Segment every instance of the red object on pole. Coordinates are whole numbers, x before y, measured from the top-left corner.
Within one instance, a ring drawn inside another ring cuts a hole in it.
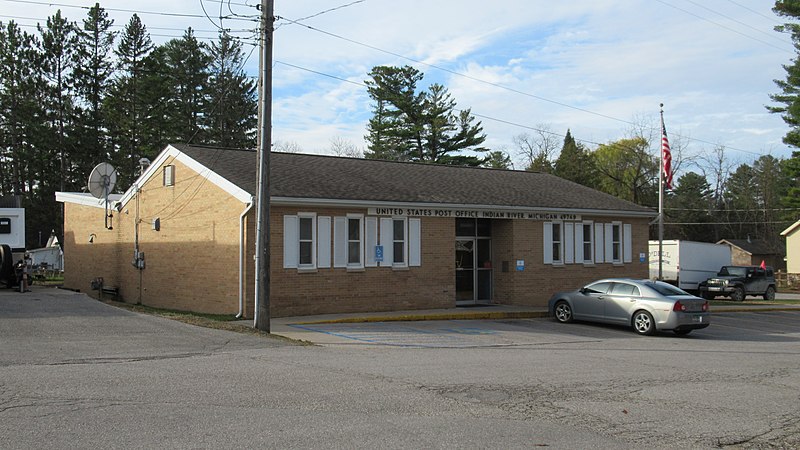
[[[763,259],[760,265],[760,266],[762,269],[766,269],[765,259],[764,261]]]

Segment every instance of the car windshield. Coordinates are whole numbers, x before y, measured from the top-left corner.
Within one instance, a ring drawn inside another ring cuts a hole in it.
[[[723,266],[717,275],[722,276],[730,276],[745,277],[747,273],[747,267]]]
[[[647,281],[644,284],[664,296],[674,296],[691,295],[686,292],[672,285],[662,282]]]

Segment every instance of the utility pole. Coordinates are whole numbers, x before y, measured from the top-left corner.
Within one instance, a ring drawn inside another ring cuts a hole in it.
[[[255,259],[256,273],[255,302],[255,328],[270,333],[270,189],[270,179],[269,175],[271,142],[272,55],[274,12],[274,0],[261,0],[261,52],[260,65],[261,69],[260,112],[259,142],[258,157],[257,230]]]

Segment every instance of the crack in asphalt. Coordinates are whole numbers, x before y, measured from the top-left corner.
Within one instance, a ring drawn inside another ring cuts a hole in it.
[[[148,361],[153,361],[190,358],[200,356],[212,356],[214,353],[202,352],[193,352],[191,353],[184,353],[167,355],[147,356],[106,357],[74,359],[44,364],[38,364],[36,365],[53,366],[76,365],[109,364],[113,364],[137,362]]]

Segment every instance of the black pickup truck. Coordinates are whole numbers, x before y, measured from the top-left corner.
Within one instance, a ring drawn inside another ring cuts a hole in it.
[[[718,296],[726,296],[735,301],[743,301],[747,295],[756,296],[762,296],[766,300],[774,300],[776,291],[776,283],[772,266],[764,268],[758,266],[723,266],[717,275],[699,284],[700,295],[707,299],[712,299]]]

